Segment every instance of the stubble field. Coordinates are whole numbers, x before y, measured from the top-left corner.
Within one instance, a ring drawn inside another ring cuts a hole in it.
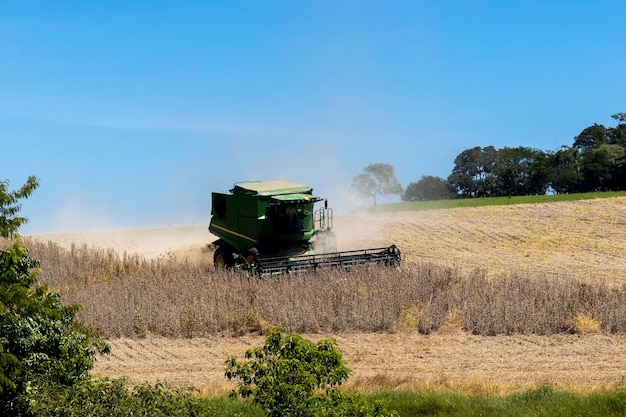
[[[502,394],[546,384],[572,391],[587,391],[622,388],[626,385],[626,338],[619,328],[620,317],[612,318],[601,312],[580,311],[579,321],[563,331],[516,331],[514,324],[491,335],[477,327],[470,331],[472,317],[454,317],[451,300],[441,322],[428,328],[424,322],[428,310],[413,311],[409,301],[404,301],[393,324],[376,330],[357,324],[334,331],[322,323],[316,331],[305,331],[303,336],[315,340],[332,337],[336,339],[348,366],[355,371],[348,384],[362,390],[383,388],[448,390]],[[355,214],[336,216],[335,225],[340,250],[384,246],[394,243],[401,249],[404,257],[403,269],[441,268],[468,277],[464,282],[472,283],[471,278],[479,275],[483,286],[503,276],[516,276],[575,285],[607,288],[596,297],[612,297],[610,303],[626,304],[623,294],[626,287],[626,197],[559,203],[484,207],[384,214]],[[118,336],[108,336],[113,354],[98,358],[94,372],[101,376],[127,376],[132,381],[167,381],[176,386],[194,385],[207,394],[226,392],[231,386],[224,376],[224,362],[229,355],[242,356],[245,350],[263,344],[262,328],[273,323],[264,323],[256,316],[254,331],[233,333],[220,329],[208,334],[166,337],[143,330],[131,337],[120,327]],[[58,242],[58,246],[71,248],[72,243],[114,248],[119,254],[136,252],[149,258],[187,259],[199,270],[209,270],[212,255],[205,245],[212,240],[204,225],[185,227],[100,233],[36,236],[38,240]],[[536,314],[531,305],[510,320],[523,320],[522,314]],[[63,293],[69,291],[51,280],[51,287]],[[116,297],[135,297],[139,294],[117,294]],[[305,299],[289,300],[296,306]],[[182,279],[178,284],[181,289],[188,284]],[[464,300],[455,300],[456,305],[463,305]]]

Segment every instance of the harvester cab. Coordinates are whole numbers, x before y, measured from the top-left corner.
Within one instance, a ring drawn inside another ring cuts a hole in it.
[[[347,266],[367,262],[381,262],[397,265],[400,261],[400,252],[394,245],[387,248],[337,252],[335,237],[333,231],[333,214],[327,200],[314,196],[312,187],[288,181],[236,183],[229,192],[212,192],[211,222],[208,230],[219,239],[212,243],[215,247],[214,264],[219,268],[242,267],[262,274],[288,272],[325,266]],[[323,201],[324,205],[316,209],[314,204]]]

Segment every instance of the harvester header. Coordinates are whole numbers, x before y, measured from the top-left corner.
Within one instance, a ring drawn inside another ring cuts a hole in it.
[[[313,189],[309,186],[289,181],[270,181],[268,182],[237,182],[229,192],[212,192],[212,203],[210,232],[219,238],[213,243],[215,247],[214,264],[219,268],[243,267],[261,274],[291,272],[328,266],[348,266],[369,262],[376,262],[399,266],[400,252],[394,245],[384,248],[337,252],[335,237],[332,230],[333,222],[332,209],[328,207],[328,200],[313,195]],[[324,201],[323,207],[315,208],[315,203]]]

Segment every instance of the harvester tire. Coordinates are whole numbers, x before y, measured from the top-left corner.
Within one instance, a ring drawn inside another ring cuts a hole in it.
[[[222,247],[218,247],[214,254],[214,264],[217,269],[223,269],[230,268],[234,266],[234,258],[232,252],[226,250]]]

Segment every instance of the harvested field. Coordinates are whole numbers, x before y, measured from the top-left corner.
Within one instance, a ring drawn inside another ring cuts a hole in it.
[[[385,246],[394,243],[402,250],[407,265],[419,262],[429,262],[466,273],[480,269],[489,277],[520,274],[524,276],[612,285],[622,288],[626,283],[626,197],[559,203],[551,203],[379,214],[356,214],[335,216],[335,226],[340,250]],[[480,336],[461,331],[457,326],[444,326],[430,334],[421,334],[413,329],[398,328],[390,332],[324,332],[303,335],[311,339],[335,337],[347,363],[356,372],[349,382],[360,389],[381,387],[448,389],[469,392],[505,393],[548,383],[564,389],[587,391],[623,387],[626,376],[626,340],[623,334],[608,334],[599,330],[599,324],[591,321],[586,331],[546,336],[531,334]],[[94,372],[102,376],[127,376],[134,382],[166,380],[176,385],[195,385],[208,394],[225,392],[230,386],[223,375],[225,359],[231,355],[241,356],[246,349],[264,343],[261,335],[195,337],[190,339],[157,337],[148,334],[143,338],[110,338],[113,354],[98,359]],[[206,230],[207,224],[189,227],[109,232],[102,234],[41,235],[38,239],[57,241],[61,246],[70,247],[72,243],[84,243],[98,247],[111,247],[118,251],[136,252],[149,257],[163,256],[191,260],[201,269],[210,265],[212,255],[205,245],[212,240]]]
[[[421,335],[416,332],[326,335],[314,334],[303,336],[311,340],[335,337],[347,364],[355,373],[348,380],[348,386],[363,391],[375,391],[379,389],[409,389],[504,395],[549,384],[558,389],[576,392],[586,392],[623,389],[626,372],[626,337],[598,335],[560,335],[546,336],[524,335],[487,337],[458,332]],[[128,376],[132,382],[153,382],[166,380],[175,386],[196,386],[206,395],[224,394],[235,386],[224,377],[225,359],[232,355],[242,358],[246,350],[264,344],[263,336],[246,335],[234,338],[223,337],[188,339],[152,338],[111,340],[112,354],[99,358],[95,367],[96,375],[113,377]]]
[[[515,271],[525,271],[544,276],[571,275],[584,278],[600,278],[626,283],[626,197],[615,198],[565,202],[437,210],[418,212],[402,212],[384,215],[351,216],[336,222],[340,244],[345,247],[381,245],[395,242],[409,261],[426,260],[467,269],[478,268],[485,269],[490,276]]]

